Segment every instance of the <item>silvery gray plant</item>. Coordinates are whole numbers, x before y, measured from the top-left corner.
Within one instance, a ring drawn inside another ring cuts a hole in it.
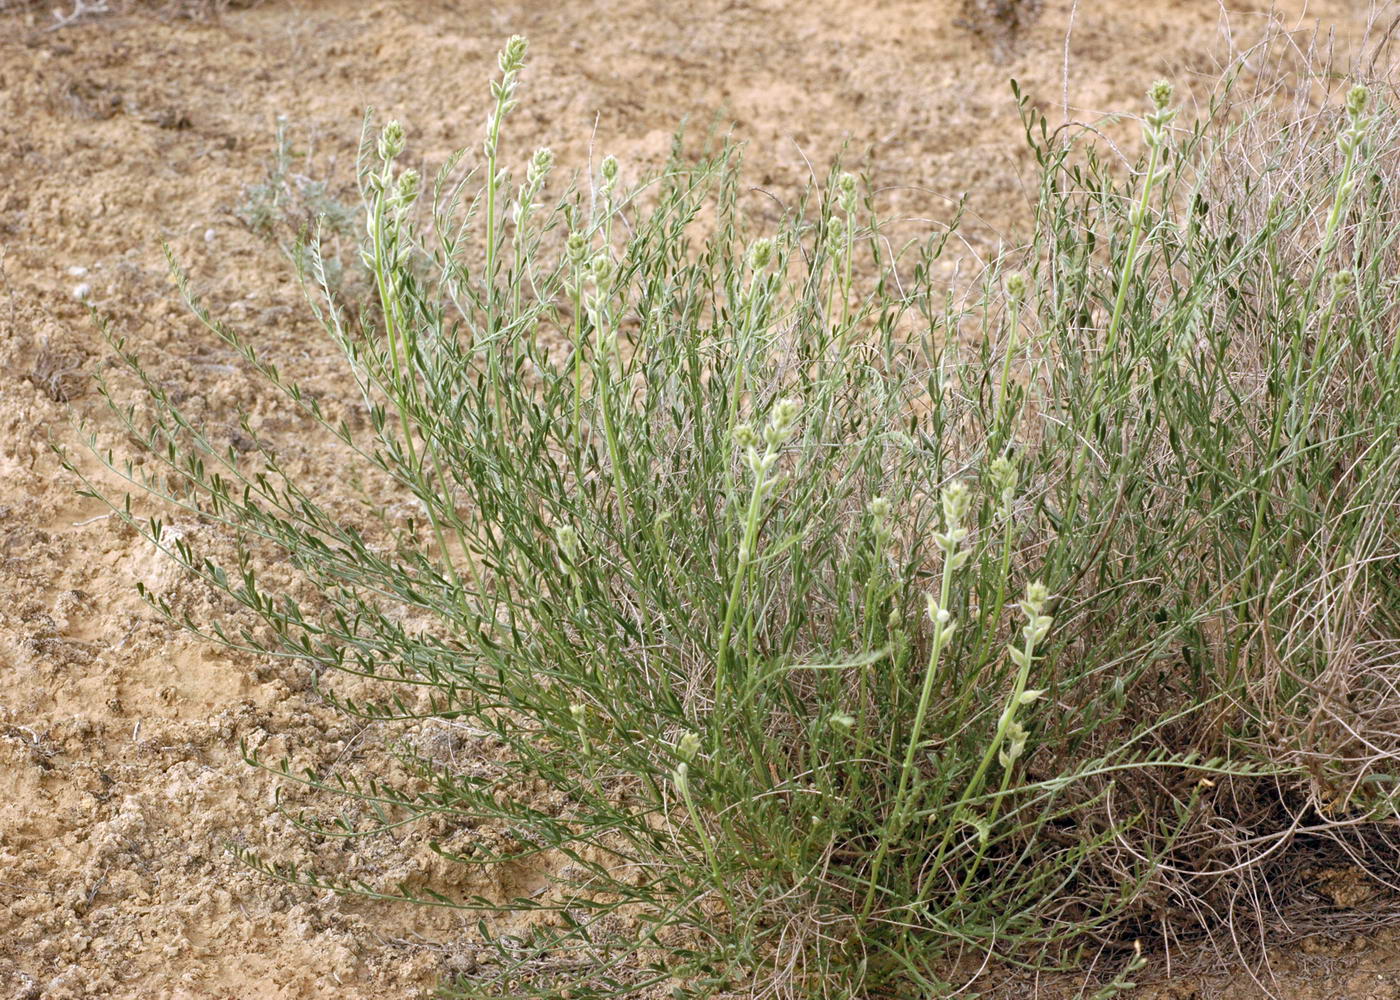
[[[514,183],[507,125],[526,68],[523,38],[502,50],[477,170],[459,153],[429,180],[405,165],[412,135],[397,122],[366,131],[361,160],[367,300],[346,301],[315,234],[298,253],[311,311],[346,359],[344,420],[260,351],[261,336],[214,317],[177,267],[181,292],[224,349],[268,382],[340,469],[330,495],[281,464],[272,432],[245,457],[191,417],[118,336],[110,335],[126,375],[103,384],[122,430],[145,464],[97,451],[147,499],[210,524],[237,552],[226,565],[164,529],[170,514],[89,482],[88,490],[240,609],[223,620],[189,616],[157,593],[152,606],[210,640],[302,663],[328,702],[389,732],[408,722],[491,739],[500,765],[478,772],[403,745],[404,781],[303,773],[249,754],[295,790],[281,808],[310,833],[393,838],[417,822],[445,832],[435,846],[450,862],[481,870],[540,859],[548,890],[511,900],[388,885],[279,863],[275,850],[238,849],[245,862],[293,885],[513,917],[524,937],[477,926],[478,971],[443,983],[447,996],[937,996],[962,986],[984,956],[1010,966],[1101,972],[1105,997],[1146,961],[1132,939],[1153,920],[1188,935],[1193,907],[1224,910],[1290,863],[1288,832],[1301,824],[1384,871],[1397,741],[1381,694],[1400,636],[1400,349],[1395,338],[1396,120],[1352,90],[1327,156],[1225,85],[1202,122],[1180,127],[1170,85],[1151,88],[1140,163],[1121,171],[1020,101],[1040,172],[1034,233],[965,289],[935,279],[949,231],[896,245],[872,191],[838,168],[775,221],[752,211],[733,148],[628,181],[615,157],[569,181],[549,150],[536,151]],[[484,827],[510,834],[454,853],[451,834]],[[333,499],[361,483],[361,510],[411,514],[359,518]],[[1123,943],[1122,960],[1093,969],[1102,941]],[[325,818],[342,801],[361,807],[359,823]],[[1212,869],[1223,844],[1239,865]]]

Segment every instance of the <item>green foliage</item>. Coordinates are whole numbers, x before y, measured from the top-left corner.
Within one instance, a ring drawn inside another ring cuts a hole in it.
[[[116,407],[147,464],[107,461],[139,486],[225,527],[241,544],[235,566],[218,565],[114,497],[112,505],[258,624],[181,619],[210,638],[304,662],[329,701],[365,720],[440,719],[506,751],[498,769],[480,773],[404,748],[410,781],[321,777],[257,762],[378,818],[362,827],[293,814],[306,829],[341,836],[389,835],[409,822],[497,824],[512,840],[449,859],[485,868],[536,856],[553,881],[545,894],[513,900],[450,898],[245,860],[299,885],[539,918],[526,940],[480,926],[494,957],[445,989],[450,996],[625,996],[663,988],[682,998],[761,990],[808,997],[933,996],[974,974],[983,956],[1038,969],[1079,966],[1088,943],[1134,935],[1238,895],[1275,868],[1300,825],[1317,835],[1395,815],[1385,666],[1397,656],[1400,364],[1395,311],[1395,121],[1350,105],[1335,155],[1256,109],[1217,104],[1200,124],[1173,132],[1170,88],[1153,88],[1144,162],[1127,174],[1059,135],[1023,105],[1041,176],[1033,243],[991,265],[965,298],[935,278],[951,232],[895,246],[856,179],[836,173],[767,230],[746,210],[735,152],[692,163],[677,153],[653,178],[628,186],[617,162],[548,199],[553,157],[541,150],[517,185],[499,161],[525,52],[517,39],[502,53],[480,173],[463,173],[455,156],[429,184],[399,164],[412,140],[393,122],[362,144],[363,261],[376,301],[356,316],[339,297],[318,236],[299,252],[310,307],[344,355],[359,414],[342,422],[183,289],[197,315],[375,487],[374,504],[409,513],[358,524],[295,481],[267,440],[249,457],[219,448],[117,340],[155,416]],[[270,588],[259,568],[277,556],[300,583]]]

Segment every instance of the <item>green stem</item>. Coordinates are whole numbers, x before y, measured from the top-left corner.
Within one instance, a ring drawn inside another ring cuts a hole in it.
[[[998,388],[998,427],[992,450],[992,458],[1009,442],[1011,431],[1011,422],[1007,397],[1012,357],[1015,350],[1019,334],[1020,299],[1012,297],[1010,307],[1010,318],[1008,340]]]
[[[956,828],[968,801],[980,791],[980,783],[993,760],[1004,742],[1006,733],[1015,718],[1020,698],[1028,681],[1030,667],[1033,661],[1034,641],[1028,632],[1023,650],[1025,659],[1018,673],[1011,697],[1004,708],[996,733],[978,769],[963,796],[945,833],[933,870],[938,870],[952,833]],[[1008,766],[1004,768],[999,794],[993,802],[987,822],[989,826],[994,823],[1002,800],[1009,786],[1012,767]],[[985,856],[987,842],[983,842],[965,876],[963,884],[958,893],[959,898],[965,893],[975,872]]]
[[[582,448],[581,409],[583,366],[583,311],[582,288],[582,268],[576,264],[573,269],[574,273],[574,282],[572,294],[573,303],[574,377],[573,437],[581,455]]]
[[[707,859],[715,886],[724,898],[726,906],[732,917],[736,912],[734,902],[720,868],[712,840],[704,828],[701,816],[695,805],[689,785],[688,765],[683,764],[678,766],[676,774],[676,784],[680,791],[692,823]]]
[[[854,214],[849,213],[846,220],[844,273],[842,280],[842,345],[840,353],[844,360],[848,330],[847,325],[850,319],[850,301],[853,282]]]
[[[607,307],[604,303],[598,310],[599,328],[597,332],[599,339],[597,354],[600,361],[599,370],[594,373],[597,383],[598,402],[603,421],[610,465],[614,486],[624,520],[633,521],[624,471],[624,460],[612,413],[611,374],[610,368],[616,345],[606,345],[603,340],[612,335],[610,319],[607,314]]]
[[[1009,579],[1010,563],[1015,534],[1011,503],[1007,502],[1002,509],[1006,523],[998,569],[998,584],[995,599],[988,613],[980,617],[981,635],[978,652],[975,662],[977,672],[965,683],[952,717],[960,725],[968,705],[976,690],[981,668],[989,662],[992,644],[995,640],[996,628],[1004,608]]]
[[[883,863],[895,838],[901,833],[907,820],[905,815],[916,753],[921,742],[935,679],[948,630],[945,624],[934,620],[935,631],[933,645],[923,680],[914,722],[902,764],[889,819],[884,828],[871,868],[868,887],[858,922],[863,924],[872,910]],[[950,597],[955,552],[945,552],[938,605],[939,609],[947,608]]]
[[[423,498],[424,507],[448,576],[457,594],[463,594],[460,578],[447,546],[441,524],[428,497],[430,492],[418,456],[408,412],[412,394],[412,381],[408,374],[409,358],[407,331],[397,330],[397,299],[393,293],[392,274],[394,262],[386,260],[387,250],[385,241],[386,219],[386,205],[392,177],[391,165],[386,161],[381,177],[374,208],[374,267],[376,287],[380,299],[389,350],[393,385],[391,395],[394,399],[409,459],[409,470]],[[444,480],[439,476],[440,488],[446,488]],[[425,447],[431,447],[425,434]],[[399,356],[401,346],[403,354],[402,363]]]
[[[727,604],[719,646],[716,685],[716,706],[721,706],[728,687],[730,652],[730,639],[745,580],[752,562],[760,518],[761,504],[765,486],[764,474],[758,470],[754,470],[754,482],[746,517],[743,538]]]
[[[1259,489],[1250,541],[1243,564],[1247,571],[1251,565],[1261,542],[1265,510],[1279,464],[1276,460],[1286,416],[1291,409],[1293,390],[1301,376],[1301,351],[1296,351],[1294,365],[1290,375],[1290,384],[1279,393],[1267,448],[1263,457],[1266,464],[1265,478]],[[1327,260],[1335,247],[1338,229],[1348,203],[1357,150],[1360,145],[1359,141],[1348,150],[1328,217],[1323,240],[1302,305],[1298,312],[1300,324],[1305,324],[1313,309],[1317,288]]]
[[[1160,144],[1152,143],[1148,167],[1141,197],[1132,218],[1132,226],[1129,243],[1121,268],[1114,308],[1107,332],[1103,358],[1111,357],[1116,347],[1128,290],[1135,268],[1136,257],[1145,224],[1150,197],[1154,184],[1160,152]]]

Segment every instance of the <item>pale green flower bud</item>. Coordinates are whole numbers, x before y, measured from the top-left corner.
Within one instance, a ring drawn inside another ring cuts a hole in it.
[[[554,155],[549,147],[539,147],[532,156],[531,168],[538,176],[551,171],[554,161]]]
[[[1358,119],[1363,113],[1368,102],[1369,96],[1367,88],[1359,84],[1352,87],[1347,94],[1346,103],[1346,110],[1351,118]]]
[[[752,270],[756,272],[766,268],[772,256],[773,248],[773,241],[768,238],[760,238],[753,243],[749,250],[749,263]]]
[[[942,504],[946,526],[951,534],[959,527],[966,516],[970,507],[971,495],[966,484],[958,480],[954,480],[945,487],[942,492]]]
[[[697,734],[688,731],[682,736],[677,745],[677,754],[686,762],[693,761],[701,747],[701,740]]]
[[[837,186],[838,201],[842,210],[849,215],[854,212],[856,206],[857,188],[857,181],[853,174],[843,172],[838,179]]]
[[[1023,628],[1022,633],[1027,642],[1033,645],[1038,645],[1048,633],[1053,621],[1051,617],[1043,615],[1035,615],[1030,618],[1027,625]]]
[[[801,404],[799,400],[791,398],[785,398],[779,400],[774,406],[770,426],[784,433],[788,432],[794,425],[801,409]]]
[[[392,161],[402,152],[405,142],[405,133],[400,121],[392,120],[383,127],[378,143],[378,152],[381,159],[385,161]]]
[[[617,180],[619,173],[619,162],[615,156],[609,155],[602,160],[601,169],[601,173],[603,180],[605,189],[611,190]]]
[[[1020,303],[1024,298],[1026,290],[1026,278],[1022,272],[1012,272],[1006,276],[1004,285],[1007,294],[1013,302]]]
[[[511,216],[514,224],[521,227],[536,207],[534,199],[542,187],[553,163],[553,153],[547,148],[540,148],[534,154],[527,169],[526,182],[520,187],[519,196],[512,209]]]
[[[1154,106],[1159,111],[1166,110],[1171,101],[1174,91],[1173,85],[1169,81],[1163,80],[1157,80],[1148,91],[1148,95]]]
[[[412,205],[418,198],[420,186],[420,176],[417,170],[408,167],[399,176],[395,191],[394,199],[399,207],[406,208]]]
[[[520,35],[512,35],[498,55],[498,65],[502,73],[510,74],[519,70],[523,65],[528,45],[527,39]]]
[[[1028,584],[1024,601],[1022,606],[1026,611],[1028,617],[1034,617],[1042,614],[1045,606],[1049,599],[1049,591],[1042,583],[1036,581]]]
[[[888,518],[891,507],[889,500],[884,497],[876,497],[871,499],[867,506],[867,510],[873,520],[878,523],[882,523]]]
[[[836,729],[849,733],[853,727],[856,721],[855,717],[846,713],[834,713],[829,719],[829,724]]]
[[[735,442],[740,448],[747,449],[755,448],[759,442],[759,438],[752,425],[745,423],[736,427],[734,433],[734,438]]]
[[[1003,502],[1009,503],[1013,496],[1018,482],[1019,474],[1015,465],[1007,456],[1000,456],[992,462],[989,471],[990,478]]]
[[[611,287],[615,274],[615,265],[608,255],[600,252],[591,259],[589,265],[590,274],[599,289],[606,289]]]
[[[587,710],[585,705],[578,703],[574,703],[569,706],[569,710],[582,746],[582,752],[587,757],[593,757],[593,747],[588,733],[587,720]]]
[[[569,260],[574,266],[582,266],[588,258],[588,239],[580,232],[572,232],[568,237],[566,243],[566,253]]]
[[[1018,722],[1012,721],[1007,728],[1007,744],[998,754],[999,762],[1004,769],[1008,769],[1023,755],[1027,739],[1027,734],[1025,730]]]
[[[578,550],[577,535],[575,529],[569,525],[561,525],[556,529],[555,534],[556,543],[560,551],[568,562],[574,563]]]

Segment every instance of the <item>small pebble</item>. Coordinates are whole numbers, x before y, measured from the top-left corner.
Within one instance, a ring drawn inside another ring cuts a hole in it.
[[[68,274],[73,277],[84,277],[88,272],[88,268],[81,266],[72,266],[67,269]]]
[[[212,243],[216,237],[216,230],[213,228],[207,228],[203,234],[203,238],[206,243]]]
[[[80,301],[84,301],[89,298],[91,291],[91,287],[88,283],[84,282],[73,287],[72,292],[72,297]]]

